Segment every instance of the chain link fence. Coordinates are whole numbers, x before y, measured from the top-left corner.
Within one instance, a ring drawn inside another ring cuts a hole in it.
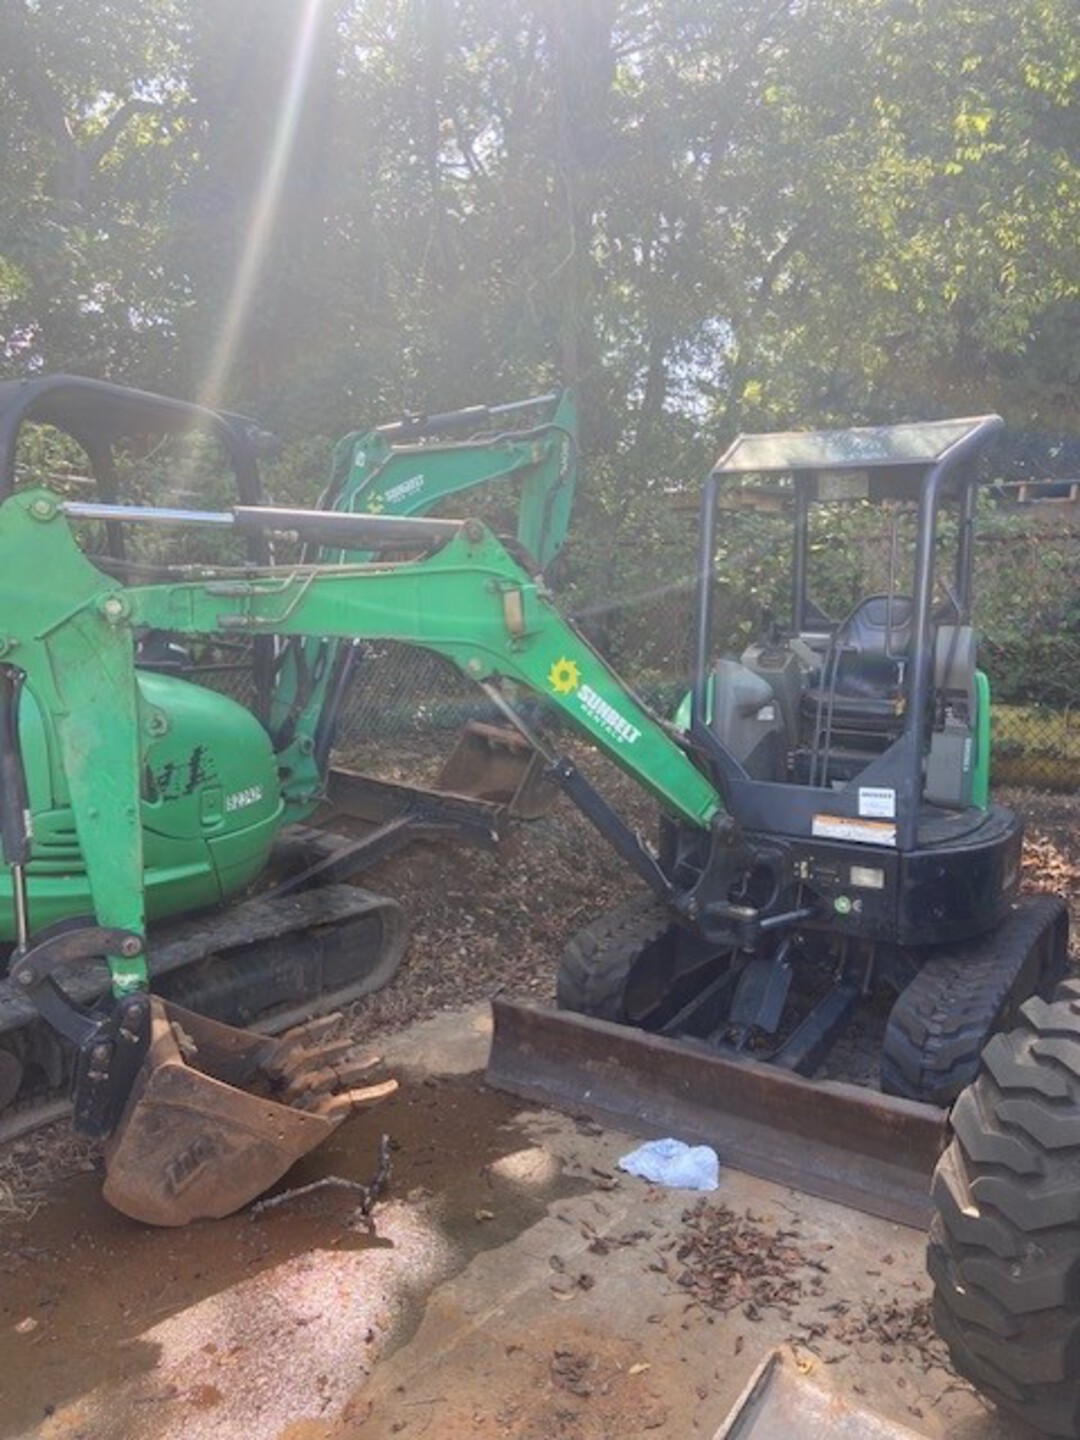
[[[1080,773],[1080,519],[1062,512],[1049,524],[1045,515],[1016,517],[980,537],[976,570],[976,622],[981,633],[980,664],[990,679],[993,702],[992,776],[997,783],[1072,790]],[[391,642],[363,641],[358,648],[358,663],[338,719],[337,752],[345,760],[391,777],[432,783],[439,753],[446,753],[465,720],[498,720],[497,707],[446,659],[424,648]],[[694,581],[682,574],[667,582],[618,585],[603,601],[569,612],[581,631],[634,690],[663,715],[669,715],[690,686],[696,597]],[[744,593],[722,574],[715,597],[717,651],[738,654],[768,611],[758,595]],[[253,694],[242,657],[231,655],[205,681],[250,705]]]
[[[1072,791],[1080,778],[1080,515],[1074,502],[1028,511],[998,511],[982,529],[977,547],[975,585],[980,667],[987,673],[993,694],[992,775],[996,783]],[[691,578],[679,574],[674,580],[638,586],[626,581],[600,604],[581,606],[573,617],[584,634],[634,689],[663,714],[669,714],[690,685],[697,590]],[[493,718],[484,696],[441,657],[405,645],[370,646],[343,711],[338,743],[348,749],[376,737],[384,741],[457,727],[465,717]],[[757,596],[738,595],[729,578],[721,577],[715,598],[717,650],[738,653],[760,624],[764,607]],[[687,554],[692,552],[693,536],[687,535]]]

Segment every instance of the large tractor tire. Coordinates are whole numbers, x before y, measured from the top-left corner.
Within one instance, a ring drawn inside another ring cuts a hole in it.
[[[1021,1007],[1016,1028],[993,1037],[985,1049],[980,1074],[955,1104],[952,1118],[954,1138],[936,1169],[933,1190],[936,1212],[930,1232],[928,1264],[934,1287],[934,1320],[958,1370],[995,1403],[1044,1435],[1078,1439],[1080,1430],[1080,980],[1062,983],[1051,1002],[1035,997]]]
[[[933,952],[898,997],[889,1016],[882,1054],[881,1086],[884,1092],[947,1107],[975,1079],[984,1046],[992,1035],[1013,1025],[1022,1002],[1035,995],[1048,999],[1063,976],[1067,963],[1068,919],[1065,903],[1055,895],[1023,896],[1004,922],[990,934]]]

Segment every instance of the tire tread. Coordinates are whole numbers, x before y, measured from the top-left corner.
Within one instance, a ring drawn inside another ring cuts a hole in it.
[[[930,1233],[928,1266],[934,1287],[934,1319],[958,1370],[995,1402],[1045,1436],[1080,1437],[1080,1387],[1076,1378],[1080,1361],[1080,1128],[1073,1122],[1080,1113],[1080,986],[1066,981],[1052,1001],[1034,998],[1022,1005],[1016,1029],[988,1044],[980,1072],[954,1107],[954,1138],[937,1166],[933,1188],[936,1211]]]

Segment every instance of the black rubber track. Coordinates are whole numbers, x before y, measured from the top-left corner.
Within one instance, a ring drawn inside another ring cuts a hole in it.
[[[931,955],[898,997],[889,1016],[882,1052],[881,1083],[884,1092],[939,1105],[949,1105],[976,1076],[981,1052],[992,1034],[1013,1024],[1020,1005],[1034,994],[1047,999],[1063,976],[1067,959],[1067,912],[1064,902],[1054,895],[1023,896],[1001,926],[989,934]]]
[[[936,1170],[933,1186],[935,1208],[928,1253],[936,1324],[958,1370],[1000,1406],[1046,1436],[1080,1438],[1080,980],[1062,983],[1052,1002],[1034,997],[1022,1007],[1016,1029],[994,1036],[985,1049],[980,1074],[953,1107],[954,1138]]]
[[[625,990],[632,967],[648,946],[661,939],[672,925],[670,912],[664,902],[650,892],[644,892],[607,912],[575,935],[567,944],[557,976],[557,1001],[559,1008],[614,1022],[626,1023]]]
[[[403,959],[409,933],[398,903],[348,884],[335,884],[282,896],[259,896],[224,909],[164,924],[150,932],[149,965],[152,991],[225,1024],[277,1034],[316,1015],[323,1015],[387,985]],[[75,1050],[44,1022],[25,996],[0,977],[0,1079],[14,1079],[21,1086],[0,1111],[0,1143],[65,1114]],[[70,997],[91,1006],[109,989],[109,974],[104,961],[60,967],[55,974]]]

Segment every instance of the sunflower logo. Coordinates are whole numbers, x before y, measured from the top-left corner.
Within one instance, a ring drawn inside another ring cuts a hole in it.
[[[580,674],[577,664],[573,661],[564,657],[552,664],[548,677],[549,683],[556,693],[565,695],[574,692],[580,685]]]

